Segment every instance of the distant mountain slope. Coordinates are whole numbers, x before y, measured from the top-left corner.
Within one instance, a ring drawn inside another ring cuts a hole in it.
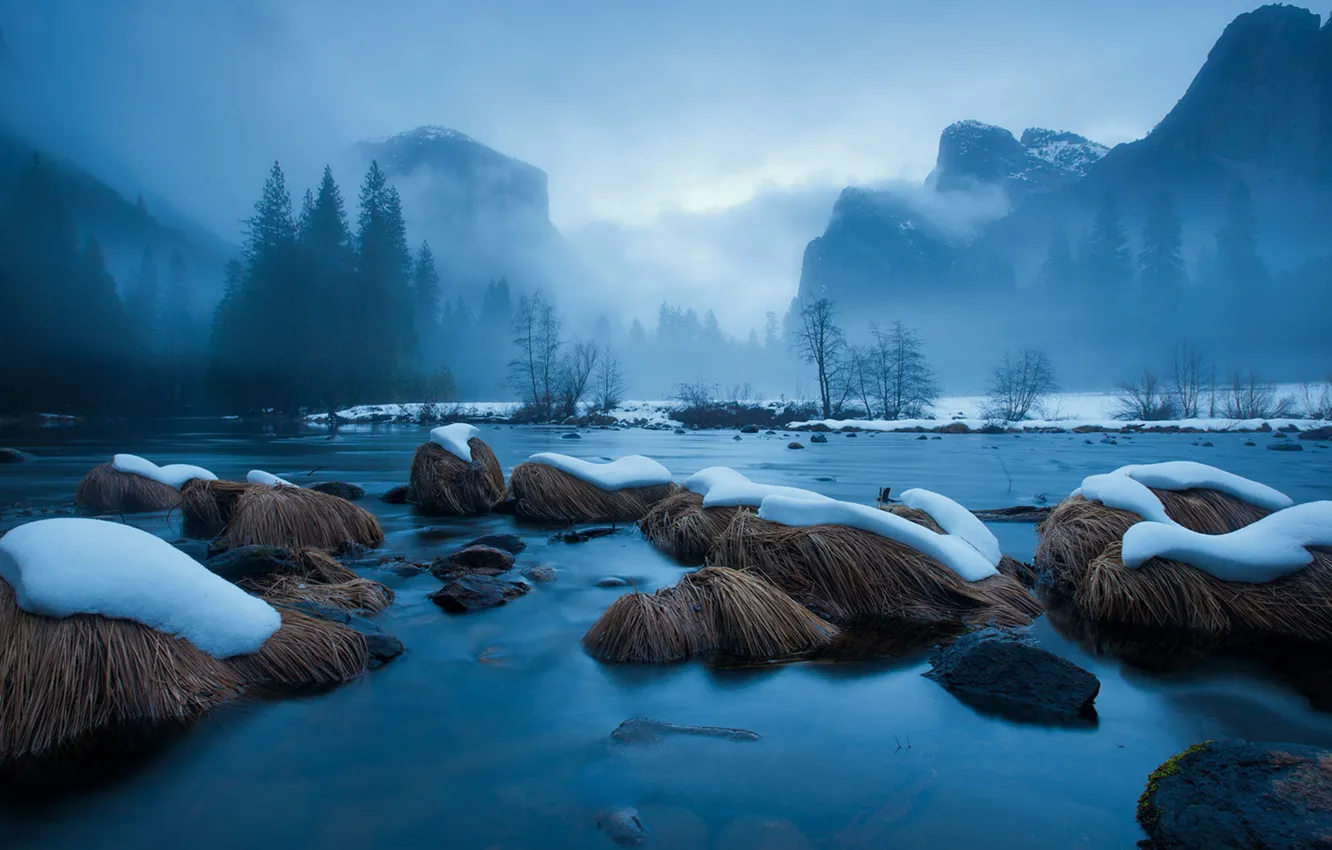
[[[967,190],[978,184],[1001,186],[1015,203],[1034,193],[1052,190],[1085,175],[1089,167],[1105,156],[1108,148],[1076,134],[1037,128],[1027,129],[1018,140],[1008,130],[967,119],[944,129],[940,140],[936,168],[927,182],[939,191]]]

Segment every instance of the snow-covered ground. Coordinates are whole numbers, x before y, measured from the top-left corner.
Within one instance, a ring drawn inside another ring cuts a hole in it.
[[[1069,392],[1052,395],[1044,404],[1039,416],[1008,425],[1025,430],[1100,428],[1106,430],[1172,428],[1206,431],[1254,431],[1266,424],[1273,429],[1293,426],[1301,430],[1329,425],[1329,421],[1294,417],[1238,420],[1223,418],[1204,418],[1142,422],[1115,418],[1121,402],[1117,394],[1110,392]],[[507,419],[520,408],[515,402],[460,402],[432,404],[417,403],[361,405],[338,411],[337,416],[343,422],[361,423],[418,421],[424,413],[434,421],[460,420],[479,421]],[[889,420],[846,419],[806,420],[783,423],[786,428],[797,429],[823,425],[834,430],[846,427],[877,431],[930,430],[958,421],[974,431],[993,423],[982,414],[987,399],[982,395],[942,396],[932,408],[932,418]],[[623,402],[609,414],[623,427],[674,428],[682,424],[673,416],[680,403],[673,400],[637,400]],[[1301,398],[1300,385],[1284,384],[1275,387],[1277,398]],[[780,410],[796,401],[771,399],[756,404]],[[327,413],[308,416],[306,421],[318,424],[328,422]]]

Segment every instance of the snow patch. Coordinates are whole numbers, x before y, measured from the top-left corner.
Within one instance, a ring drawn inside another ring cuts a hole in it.
[[[218,576],[165,541],[145,531],[119,523],[83,518],[54,518],[21,525],[0,538],[0,576],[14,588],[18,605],[29,613],[56,618],[85,613],[133,620],[155,630],[180,637],[218,659],[256,652],[281,625],[279,614],[272,606]]]
[[[901,493],[901,502],[908,507],[925,512],[948,534],[961,538],[971,545],[993,565],[997,567],[1002,558],[1001,546],[994,534],[974,514],[952,499],[932,491],[921,489],[912,489]]]
[[[1099,501],[1108,507],[1132,512],[1147,520],[1172,525],[1177,524],[1167,514],[1163,503],[1146,485],[1121,472],[1117,471],[1111,473],[1089,476],[1082,481],[1081,496],[1090,501]]]
[[[142,457],[130,454],[115,454],[112,460],[112,467],[118,471],[137,475],[154,480],[178,490],[188,481],[196,478],[207,481],[217,480],[217,476],[210,471],[198,466],[186,464],[172,464],[165,466],[160,466]]]
[[[702,496],[704,508],[745,506],[758,507],[767,496],[777,495],[806,500],[825,500],[829,498],[814,491],[786,486],[755,483],[733,468],[716,466],[703,469],[686,479],[684,487]]]
[[[298,486],[287,480],[262,470],[255,469],[248,472],[246,478],[247,482],[253,484],[269,486],[277,486],[281,485],[294,487]]]
[[[1218,535],[1201,534],[1174,524],[1147,522],[1134,524],[1124,535],[1122,547],[1124,565],[1135,569],[1155,557],[1182,562],[1224,581],[1261,584],[1272,581],[1299,571],[1312,563],[1313,557],[1306,546],[1332,546],[1332,500],[1293,505],[1234,532]]]
[[[1209,465],[1190,461],[1173,461],[1150,464],[1125,466],[1116,471],[1124,474],[1154,489],[1175,491],[1199,488],[1219,491],[1251,504],[1272,511],[1278,511],[1294,505],[1293,499],[1272,487]]]
[[[471,438],[478,436],[480,432],[478,428],[472,425],[464,423],[455,423],[449,425],[435,428],[430,433],[430,440],[467,463],[471,463],[473,459],[471,450],[468,443]]]
[[[562,454],[546,452],[534,454],[528,458],[530,462],[553,467],[590,484],[601,490],[610,492],[624,489],[657,486],[670,483],[672,474],[659,462],[641,455],[624,456],[612,462],[600,463],[587,461]]]
[[[758,515],[762,519],[793,527],[806,527],[822,525],[841,525],[855,528],[899,542],[942,563],[966,581],[976,581],[998,574],[996,567],[972,545],[960,537],[938,533],[894,514],[871,507],[835,500],[809,500],[776,495],[763,499]]]

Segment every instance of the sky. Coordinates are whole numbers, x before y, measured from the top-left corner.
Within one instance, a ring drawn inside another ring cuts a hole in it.
[[[1180,98],[1225,25],[1255,0],[1123,0],[1114,4],[1061,0],[827,0],[688,0],[648,4],[607,0],[456,2],[449,0],[0,0],[0,25],[26,91],[31,134],[91,168],[145,186],[230,240],[237,240],[271,161],[281,160],[294,187],[314,184],[324,162],[337,161],[354,142],[430,124],[449,126],[548,172],[553,221],[601,276],[607,299],[629,313],[647,315],[662,298],[717,310],[725,328],[739,335],[762,322],[763,310],[783,310],[796,290],[803,246],[821,231],[838,190],[847,185],[917,185],[932,168],[941,129],[969,117],[1020,131],[1029,125],[1068,129],[1111,145],[1144,135]]]

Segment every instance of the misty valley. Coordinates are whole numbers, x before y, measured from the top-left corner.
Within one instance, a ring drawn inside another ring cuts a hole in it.
[[[851,2],[837,11],[739,0],[713,8],[595,10],[592,4],[308,4],[0,3],[0,844],[17,848],[435,847],[750,850],[905,847],[1318,848],[1332,829],[1332,171],[1332,23],[1299,6],[1170,0],[1112,19],[1020,1],[1003,10],[968,0],[956,22],[927,5]]]

